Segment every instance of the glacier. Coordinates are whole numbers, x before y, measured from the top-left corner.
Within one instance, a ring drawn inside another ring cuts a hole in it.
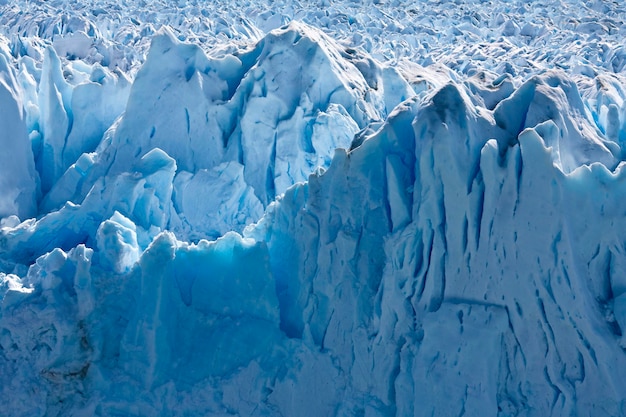
[[[621,4],[599,1],[483,2],[326,1],[304,3],[254,1],[213,4],[191,1],[122,4],[52,0],[47,2],[0,2],[0,364],[1,414],[16,416],[607,416],[626,416],[626,241],[621,237],[626,229],[626,61],[621,40],[626,32],[626,10]]]

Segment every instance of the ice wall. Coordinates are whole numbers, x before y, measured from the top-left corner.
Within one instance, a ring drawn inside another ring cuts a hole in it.
[[[624,353],[621,344],[620,271],[613,254],[621,246],[622,212],[615,203],[622,194],[623,169],[600,142],[585,141],[589,155],[606,160],[610,165],[594,162],[564,173],[544,132],[561,139],[561,152],[576,153],[578,133],[569,134],[546,116],[544,109],[560,105],[551,101],[533,111],[532,96],[525,93],[525,84],[489,113],[474,107],[466,90],[449,83],[423,102],[407,101],[392,114],[381,131],[350,153],[338,151],[328,171],[289,191],[248,234],[268,242],[281,310],[281,327],[288,336],[310,340],[332,356],[346,376],[340,416],[371,412],[377,415],[577,415],[588,413],[619,416],[623,408]],[[529,81],[533,88],[543,89],[556,98],[570,87],[568,80],[553,72]],[[518,105],[507,113],[538,124],[513,130],[497,116],[517,101]],[[557,114],[570,116],[577,113],[567,104]],[[368,396],[365,408],[358,399]]]
[[[315,28],[293,22],[232,53],[209,54],[164,28],[155,35],[144,65],[131,77],[96,64],[59,59],[58,48],[43,48],[39,66],[34,57],[6,52],[0,95],[11,135],[0,138],[13,152],[6,159],[17,175],[0,174],[2,190],[26,190],[5,202],[0,239],[0,394],[7,414],[29,416],[77,415],[470,416],[614,416],[626,413],[624,330],[626,318],[623,227],[625,95],[619,75],[540,70],[529,73],[462,72],[451,67],[383,64],[362,51],[342,46]],[[541,37],[542,27],[527,26],[524,36]]]

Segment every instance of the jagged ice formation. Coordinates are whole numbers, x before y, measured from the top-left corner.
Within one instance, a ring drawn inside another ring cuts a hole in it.
[[[605,13],[606,21],[574,23],[569,2],[548,2],[522,24],[528,6],[518,4],[487,23],[482,9],[442,5],[416,23],[397,17],[400,4],[370,5],[381,17],[385,32],[349,5],[327,4],[325,16],[303,6],[299,17],[287,10],[264,15],[248,2],[256,22],[238,20],[235,11],[221,21],[192,1],[171,10],[187,10],[189,21],[162,10],[168,24],[159,29],[151,26],[158,16],[139,15],[133,30],[109,16],[125,9],[93,10],[93,19],[78,6],[72,20],[41,15],[37,32],[9,5],[1,6],[12,25],[0,40],[0,285],[0,392],[3,413],[18,416],[94,415],[433,416],[626,416],[626,303],[625,178],[626,105],[620,47],[610,42],[623,31],[623,9],[600,2],[586,4],[584,12]],[[569,44],[579,35],[581,53],[538,54],[548,38]],[[385,39],[407,39],[423,30],[421,59]],[[590,42],[605,43],[605,57],[596,62],[585,53]],[[235,42],[221,47],[200,44],[218,37],[227,32]],[[341,27],[367,28],[368,40]],[[41,4],[23,8],[38,14],[48,6]],[[455,26],[431,25],[434,17]],[[437,35],[442,41],[437,47],[426,47]]]

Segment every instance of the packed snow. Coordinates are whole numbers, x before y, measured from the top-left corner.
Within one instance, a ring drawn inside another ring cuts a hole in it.
[[[626,414],[626,157],[626,6],[610,1],[355,1],[95,2],[0,0],[0,414],[14,416],[621,416]]]

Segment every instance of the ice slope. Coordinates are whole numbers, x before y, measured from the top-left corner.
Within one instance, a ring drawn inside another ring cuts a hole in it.
[[[263,3],[236,3],[218,19],[213,5],[159,3],[158,13],[131,4],[103,9],[55,1],[2,6],[7,38],[0,38],[1,98],[2,147],[12,152],[0,155],[3,210],[0,232],[0,394],[4,414],[20,416],[91,415],[444,416],[626,416],[624,329],[626,322],[622,193],[626,133],[625,94],[618,42],[623,23],[621,5],[597,2],[574,7],[568,2],[496,5],[493,21],[478,4],[429,3],[412,9],[403,3],[374,4],[366,14],[356,4],[331,3],[262,11]],[[325,31],[298,22],[264,33],[297,17]],[[605,20],[583,22],[585,13]]]

